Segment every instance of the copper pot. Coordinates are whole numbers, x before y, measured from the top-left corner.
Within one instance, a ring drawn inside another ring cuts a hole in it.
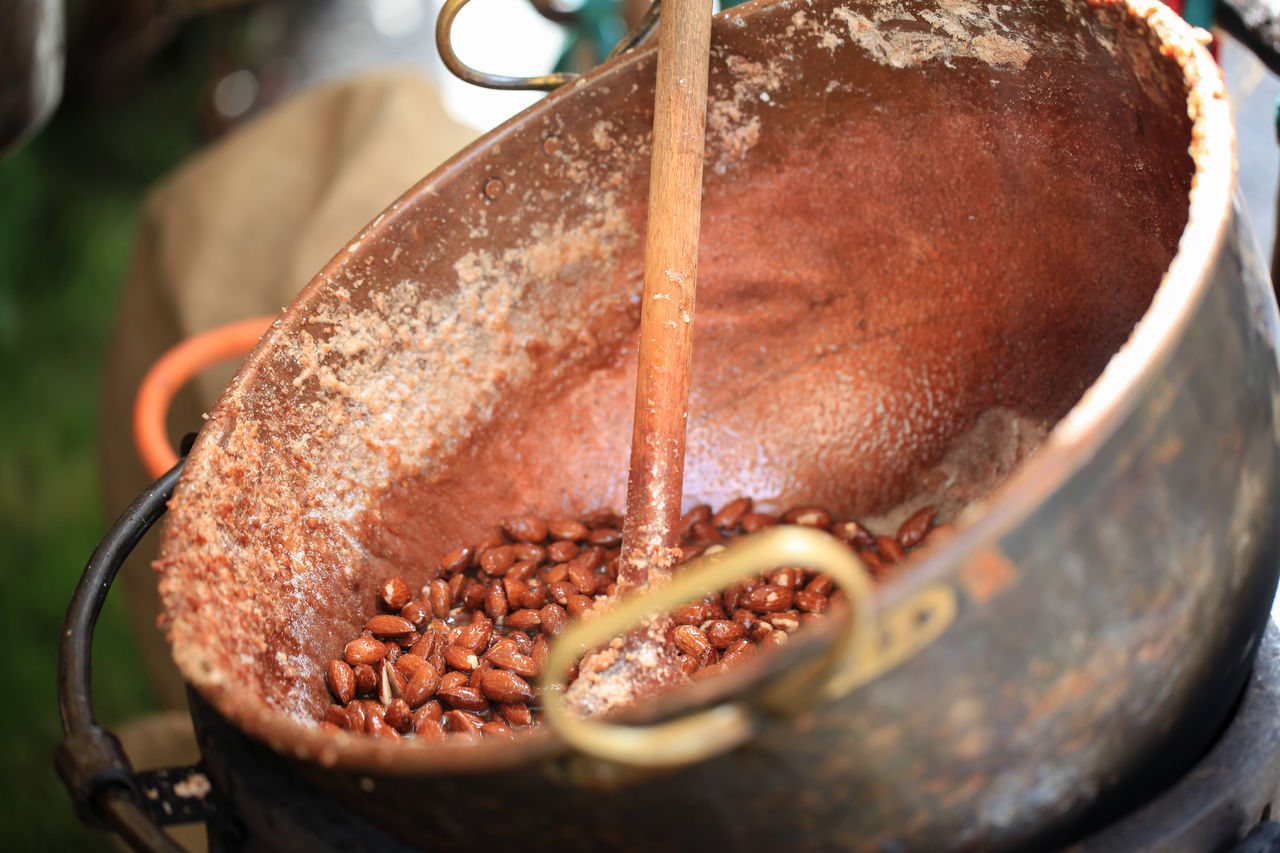
[[[717,504],[746,493],[767,509],[807,502],[890,523],[926,500],[938,503],[960,533],[875,596],[876,645],[859,687],[789,716],[755,712],[770,671],[745,667],[697,699],[739,709],[751,732],[737,748],[680,767],[640,771],[573,750],[546,728],[512,743],[439,746],[324,735],[313,724],[326,700],[323,667],[358,628],[377,580],[395,572],[420,585],[443,554],[512,514],[570,515],[623,502],[645,207],[654,52],[641,48],[558,91],[459,154],[390,207],[319,273],[262,340],[215,408],[195,445],[171,506],[158,568],[174,656],[207,710],[280,753],[299,779],[395,836],[453,850],[507,843],[568,848],[965,850],[1058,842],[1185,767],[1207,743],[1245,676],[1277,583],[1277,315],[1265,272],[1235,211],[1233,136],[1219,72],[1190,30],[1163,7],[1137,0],[989,6],[958,1],[751,3],[719,16],[715,27],[686,501]],[[835,626],[792,645],[797,661],[830,643]],[[251,829],[271,847],[289,847],[265,816]],[[236,787],[217,755],[208,758],[217,784]]]

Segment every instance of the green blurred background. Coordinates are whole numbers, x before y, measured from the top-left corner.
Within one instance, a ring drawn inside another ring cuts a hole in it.
[[[62,733],[55,705],[56,653],[62,619],[79,574],[105,528],[97,472],[97,426],[103,358],[146,187],[198,147],[201,137],[198,109],[208,63],[208,33],[194,26],[157,56],[144,75],[119,92],[64,102],[48,126],[30,144],[0,162],[0,408],[4,413],[0,442],[0,595],[4,610],[0,631],[6,681],[15,689],[14,699],[0,703],[0,831],[8,849],[111,849],[104,835],[80,826],[52,766],[52,752]],[[154,707],[119,596],[109,598],[95,638],[95,698],[100,717],[108,726]]]

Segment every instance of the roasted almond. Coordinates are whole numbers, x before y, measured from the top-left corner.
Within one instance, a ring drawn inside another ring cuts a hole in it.
[[[415,626],[405,618],[391,614],[379,614],[370,618],[366,623],[365,628],[376,637],[382,639],[403,637],[415,633]]]
[[[510,546],[502,546],[485,551],[479,557],[478,562],[482,571],[486,574],[494,577],[503,575],[517,560],[517,552]]]
[[[453,669],[469,673],[473,671],[479,664],[479,659],[474,650],[461,646],[450,645],[444,648],[443,653],[446,664]]]
[[[833,522],[831,515],[825,510],[819,507],[807,506],[790,509],[782,515],[782,523],[804,526],[826,530],[830,528]]]
[[[501,580],[494,580],[487,586],[484,602],[484,608],[487,615],[496,622],[504,619],[510,610],[505,590]]]
[[[535,543],[542,542],[548,535],[548,523],[542,519],[532,516],[520,516],[504,520],[501,524],[501,527],[508,537],[517,542]]]
[[[443,619],[448,616],[452,605],[452,594],[450,590],[450,584],[440,578],[431,582],[428,588],[428,599],[433,617]],[[461,574],[456,577],[463,577]]]
[[[487,647],[493,632],[493,622],[481,616],[462,628],[454,644],[468,649],[478,654],[483,652]]]
[[[680,606],[671,613],[671,620],[678,625],[689,625],[696,626],[705,621],[707,617],[705,605],[701,602],[692,602]]]
[[[546,547],[546,551],[549,558],[556,562],[567,562],[573,559],[579,554],[581,549],[576,542],[570,541],[557,541]]]
[[[896,534],[896,539],[903,548],[910,548],[920,543],[932,525],[937,513],[936,507],[927,506],[918,510],[901,523]]]
[[[522,631],[538,627],[541,623],[541,618],[540,611],[529,608],[522,608],[512,613],[507,616],[504,624],[510,628]]]
[[[325,710],[324,721],[329,722],[345,730],[349,726],[350,720],[347,710],[343,706],[335,704],[328,704]]]
[[[672,635],[675,645],[683,652],[703,664],[715,657],[714,647],[706,635],[700,630],[694,626],[682,625],[675,628]]]
[[[589,532],[588,528],[580,522],[569,519],[550,519],[547,523],[549,533],[555,540],[571,541],[585,539]]]
[[[481,679],[480,688],[484,696],[493,701],[504,703],[526,703],[532,701],[534,697],[532,689],[524,679],[512,672],[494,669],[484,673]]]
[[[899,563],[906,557],[906,551],[896,538],[888,536],[880,536],[876,538],[876,546],[879,553],[886,563]]]
[[[410,602],[412,595],[411,591],[405,580],[400,577],[394,577],[383,582],[379,588],[379,598],[385,608],[394,613],[398,611]]]
[[[441,683],[441,676],[430,664],[420,668],[408,682],[403,692],[402,696],[411,708],[416,708],[428,700],[435,694]]]
[[[520,703],[499,703],[496,710],[506,721],[510,726],[521,727],[531,725],[533,721],[532,713],[526,704]]]
[[[371,637],[360,637],[349,642],[344,650],[344,658],[347,663],[353,666],[361,664],[370,665],[379,661],[386,656],[387,650],[385,644]]]
[[[412,679],[421,668],[432,668],[427,660],[415,654],[409,653],[405,653],[398,658],[394,665],[396,670],[407,680]]]
[[[488,701],[480,690],[467,686],[460,686],[451,688],[440,688],[437,692],[437,697],[445,703],[457,709],[479,712],[488,709]]]
[[[866,548],[874,545],[875,537],[860,524],[856,521],[848,520],[834,523],[831,528],[831,533],[851,546]]]
[[[520,676],[527,678],[537,677],[539,671],[532,658],[519,652],[515,644],[508,640],[504,640],[489,650],[485,656],[495,667],[513,672]]]
[[[328,681],[332,694],[344,705],[348,703],[354,698],[356,690],[355,676],[349,664],[342,660],[335,659],[330,662],[328,672]]]
[[[747,593],[742,597],[741,606],[758,613],[768,613],[784,611],[790,608],[793,602],[793,593],[790,588],[778,586],[773,584],[765,584]]]
[[[587,595],[575,594],[568,597],[565,609],[572,618],[580,618],[586,613],[591,610],[594,603],[593,597]]]
[[[737,622],[728,620],[711,620],[702,626],[704,635],[716,649],[725,649],[729,644],[746,636],[746,629]]]
[[[740,528],[744,534],[752,534],[776,525],[779,523],[777,518],[767,513],[755,512],[750,512],[743,515],[739,523]]]
[[[795,593],[794,599],[796,605],[800,610],[812,613],[821,613],[828,607],[828,598],[820,593],[806,589]]]
[[[713,515],[712,508],[704,503],[693,507],[681,517],[678,528],[681,536],[686,537],[692,535],[695,524],[710,522]]]
[[[740,497],[725,505],[711,517],[710,522],[714,526],[723,530],[733,530],[737,528],[742,517],[752,509],[752,499],[748,497]]]
[[[440,681],[440,688],[450,689],[462,686],[468,686],[469,678],[469,673],[454,670],[443,674]]]
[[[374,669],[369,664],[360,664],[353,667],[357,694],[366,694],[376,690],[378,678]]]
[[[384,717],[386,723],[404,735],[412,730],[412,713],[408,703],[402,698],[396,698],[388,705]]]
[[[456,709],[444,713],[444,725],[447,731],[457,735],[479,737],[481,728],[485,721],[473,713],[463,710]]]
[[[545,632],[553,636],[559,636],[567,625],[569,621],[569,614],[564,608],[554,604],[548,604],[539,611],[542,626]]]
[[[470,566],[475,551],[469,547],[462,547],[452,551],[442,559],[439,567],[441,575],[450,577],[464,570]]]
[[[416,629],[420,630],[431,620],[433,613],[430,605],[420,600],[413,600],[406,603],[400,610],[399,615],[411,623]]]
[[[447,735],[441,720],[426,718],[420,718],[415,715],[413,722],[413,733],[424,740],[430,742],[441,742],[446,740]]]

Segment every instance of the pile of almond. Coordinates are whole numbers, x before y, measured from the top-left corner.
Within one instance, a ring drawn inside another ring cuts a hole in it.
[[[538,690],[532,685],[547,660],[548,638],[559,635],[570,621],[591,609],[598,598],[615,595],[621,534],[618,514],[600,510],[577,520],[520,517],[504,521],[496,533],[473,546],[455,549],[440,562],[437,575],[415,596],[403,578],[390,578],[379,586],[376,613],[328,666],[328,687],[336,702],[326,707],[321,727],[395,739],[415,736],[437,741],[449,736],[509,736],[540,721]],[[808,621],[821,619],[831,603],[844,595],[827,576],[785,566],[674,610],[669,640],[681,652],[680,669],[695,679],[719,671],[786,640]],[[739,498],[715,512],[701,504],[681,519],[682,560],[688,561],[735,538],[781,523],[809,526],[830,532],[853,549],[878,579],[894,569],[914,549],[947,527],[933,526],[936,510],[927,506],[906,519],[893,536],[872,534],[855,520],[836,520],[822,508],[800,506],[778,516],[753,511],[751,498]]]

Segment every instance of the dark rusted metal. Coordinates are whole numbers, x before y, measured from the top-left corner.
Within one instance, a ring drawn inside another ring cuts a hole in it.
[[[161,826],[194,823],[203,823],[215,820],[217,816],[216,804],[203,762],[188,766],[161,768],[136,772],[134,778],[137,788],[141,791],[153,820]]]
[[[1064,853],[1132,853],[1145,850],[1161,853],[1197,853],[1224,849],[1227,841],[1249,836],[1249,840],[1231,849],[1232,853],[1262,853],[1272,848],[1260,846],[1268,837],[1277,840],[1272,829],[1254,827],[1272,818],[1280,793],[1280,657],[1280,629],[1273,622],[1264,636],[1244,695],[1229,724],[1206,755],[1156,799],[1069,849]]]
[[[1280,14],[1273,5],[1263,0],[1219,0],[1216,12],[1216,22],[1247,47],[1274,73],[1280,74]]]
[[[1150,767],[1172,779],[1205,748],[1243,682],[1274,592],[1280,555],[1276,310],[1267,279],[1233,208],[1230,119],[1215,68],[1186,27],[1161,7],[1138,19],[1122,3],[986,4],[752,3],[717,18],[714,42],[686,499],[716,504],[750,493],[766,508],[813,502],[850,516],[909,511],[913,495],[937,500],[959,534],[879,592],[882,617],[923,601],[948,617],[932,637],[850,695],[769,725],[739,750],[656,776],[571,754],[545,731],[511,742],[437,746],[325,735],[311,724],[326,701],[322,669],[359,625],[375,580],[393,571],[420,585],[443,554],[509,514],[569,515],[622,501],[647,172],[653,53],[642,48],[564,88],[455,157],[385,212],[318,275],[245,364],[200,435],[174,499],[159,564],[175,656],[185,675],[220,716],[276,750],[305,783],[389,834],[447,850],[523,842],[569,849],[779,849],[802,837],[817,848],[1000,849],[1032,844],[1150,794]],[[698,689],[749,698],[763,661]],[[676,827],[653,816],[682,794],[699,803]],[[816,630],[790,652],[813,653],[830,638]],[[495,178],[506,188],[495,200],[479,190]]]
[[[98,726],[92,703],[91,673],[93,632],[107,592],[125,558],[164,511],[182,469],[181,461],[145,491],[128,507],[94,551],[71,599],[63,629],[59,652],[58,701],[65,738],[55,753],[55,765],[73,799],[79,818],[90,825],[113,829],[137,849],[175,850],[179,849],[159,827],[150,806],[156,800],[144,793],[116,736]]]
[[[1280,711],[1280,630],[1273,626],[1264,638],[1249,685],[1227,728],[1206,755],[1159,797],[1132,813],[1121,817],[1063,853],[1199,853],[1262,853],[1274,848],[1261,845],[1270,829],[1254,830],[1280,794],[1280,732],[1274,724]],[[251,840],[237,822],[216,822],[209,827],[212,850],[298,851],[360,848],[386,851],[417,850],[393,839],[299,776],[295,764],[241,734],[195,694],[191,695],[198,736],[212,760],[210,768],[227,813],[244,813],[256,828]],[[425,799],[420,802],[419,825],[425,829],[451,824],[451,817]],[[369,776],[374,792],[405,784],[396,776]],[[807,849],[809,834],[795,837],[788,849]],[[1044,851],[1059,848],[1046,840],[1033,849]],[[598,808],[613,808],[615,804],[604,796]],[[421,847],[431,848],[431,836],[424,834]],[[1170,780],[1165,776],[1156,783],[1164,787]],[[526,786],[521,803],[530,796]]]

